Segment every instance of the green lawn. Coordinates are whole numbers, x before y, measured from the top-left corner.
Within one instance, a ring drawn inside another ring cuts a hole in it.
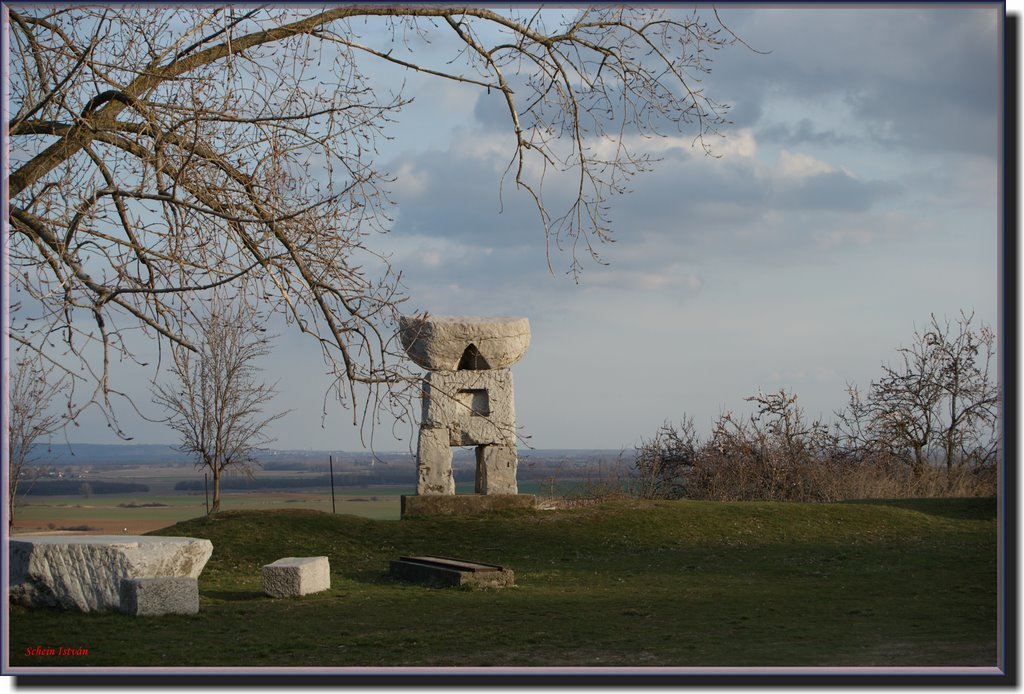
[[[995,499],[941,499],[881,503],[801,504],[678,502],[619,502],[568,511],[514,512],[483,517],[429,518],[386,521],[308,511],[238,511],[184,522],[156,533],[210,538],[215,552],[200,579],[201,612],[195,617],[130,618],[119,614],[84,614],[14,608],[9,622],[12,666],[262,666],[266,667],[437,666],[831,666],[997,666],[997,532]],[[437,554],[506,565],[515,571],[517,587],[501,590],[433,589],[394,581],[387,574],[389,560],[408,553]],[[330,556],[332,590],[300,599],[274,600],[260,594],[260,567],[283,556]],[[28,657],[25,648],[36,645],[88,648],[88,657],[63,659]]]

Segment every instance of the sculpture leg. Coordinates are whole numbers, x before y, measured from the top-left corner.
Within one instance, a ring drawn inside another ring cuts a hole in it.
[[[518,493],[516,478],[517,458],[517,452],[515,446],[491,445],[477,446],[476,453],[477,466],[476,489],[478,494],[498,495]]]
[[[417,460],[418,476],[417,495],[454,495],[455,487],[452,466],[452,451],[449,441],[449,432],[445,429],[421,427],[418,440]]]

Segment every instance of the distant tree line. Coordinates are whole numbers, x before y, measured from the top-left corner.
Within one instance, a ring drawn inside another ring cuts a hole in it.
[[[760,393],[746,398],[757,410],[746,419],[727,411],[718,417],[708,438],[699,437],[690,416],[684,415],[679,425],[667,423],[638,446],[629,476],[615,485],[619,492],[645,498],[682,498],[716,500],[826,501],[878,497],[995,495],[1000,444],[998,421],[1000,394],[992,375],[996,338],[990,327],[970,328],[973,315],[962,312],[954,324],[933,317],[925,330],[916,332],[910,347],[899,348],[896,365],[883,365],[883,374],[863,393],[854,385],[847,385],[849,402],[830,425],[818,419],[808,420],[793,392]]]
[[[226,477],[221,479],[220,486],[221,490],[247,490],[288,489],[318,487],[330,487],[331,479],[329,475],[312,477]],[[375,473],[371,475],[342,473],[334,475],[334,485],[339,486],[359,486],[373,484],[410,484],[415,482],[415,472],[407,469],[402,471]],[[183,480],[175,484],[174,491],[203,491],[205,483],[201,480]]]
[[[101,494],[118,494],[141,493],[149,492],[149,486],[144,484],[119,482],[68,480],[37,480],[24,493],[25,495],[38,496],[63,496]]]

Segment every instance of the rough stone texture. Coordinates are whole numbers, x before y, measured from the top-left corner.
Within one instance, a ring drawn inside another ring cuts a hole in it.
[[[402,557],[390,562],[390,575],[403,580],[412,581],[438,587],[468,586],[473,587],[500,588],[514,585],[514,572],[502,566],[433,556]]]
[[[492,445],[476,447],[476,490],[477,494],[494,495],[514,495],[518,493],[516,476],[517,466],[517,451],[514,446]]]
[[[455,495],[455,486],[452,467],[453,454],[449,440],[449,429],[421,426],[418,437],[417,458],[417,495]]]
[[[199,596],[197,579],[190,577],[157,577],[153,578],[125,578],[120,581],[120,611],[131,616],[159,616],[169,614],[197,614],[199,610]]]
[[[161,576],[198,578],[214,550],[210,540],[185,537],[26,535],[11,538],[9,544],[10,594],[12,602],[29,606],[40,605],[55,606],[87,612],[97,610],[118,609],[120,605],[120,581],[124,578],[151,578]]]
[[[325,555],[316,557],[291,557],[283,558],[262,567],[262,587],[266,595],[279,598],[300,596],[330,589],[329,561]]]
[[[407,353],[414,362],[429,371],[455,371],[461,369],[483,370],[507,368],[520,359],[529,347],[530,339],[529,320],[523,317],[433,316],[416,316],[400,317],[400,338]]]
[[[446,428],[449,433],[449,445],[457,446],[496,444],[515,445],[515,414],[512,373],[507,369],[484,371],[448,371],[428,373],[424,378],[421,426],[432,428]]]
[[[425,496],[402,495],[401,500],[401,517],[426,516],[477,515],[490,512],[512,510],[527,510],[536,508],[536,496],[527,494],[501,494],[493,495],[471,494],[460,494],[458,495],[435,495]]]

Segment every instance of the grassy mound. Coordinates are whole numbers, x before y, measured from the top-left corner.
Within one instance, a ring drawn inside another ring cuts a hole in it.
[[[157,533],[209,538],[215,551],[200,579],[201,612],[195,617],[130,618],[117,614],[77,614],[15,609],[10,617],[12,666],[70,665],[303,667],[402,666],[996,666],[996,508],[994,499],[941,499],[854,504],[799,504],[682,502],[612,503],[569,511],[510,512],[482,517],[415,518],[397,522],[303,511],[230,512],[180,523]],[[506,565],[515,571],[516,588],[485,591],[427,588],[395,581],[387,575],[388,561],[404,554],[437,554]],[[332,590],[298,599],[274,600],[261,595],[260,567],[284,556],[329,556]],[[89,656],[69,662],[28,657],[25,649],[35,645],[89,648]]]

